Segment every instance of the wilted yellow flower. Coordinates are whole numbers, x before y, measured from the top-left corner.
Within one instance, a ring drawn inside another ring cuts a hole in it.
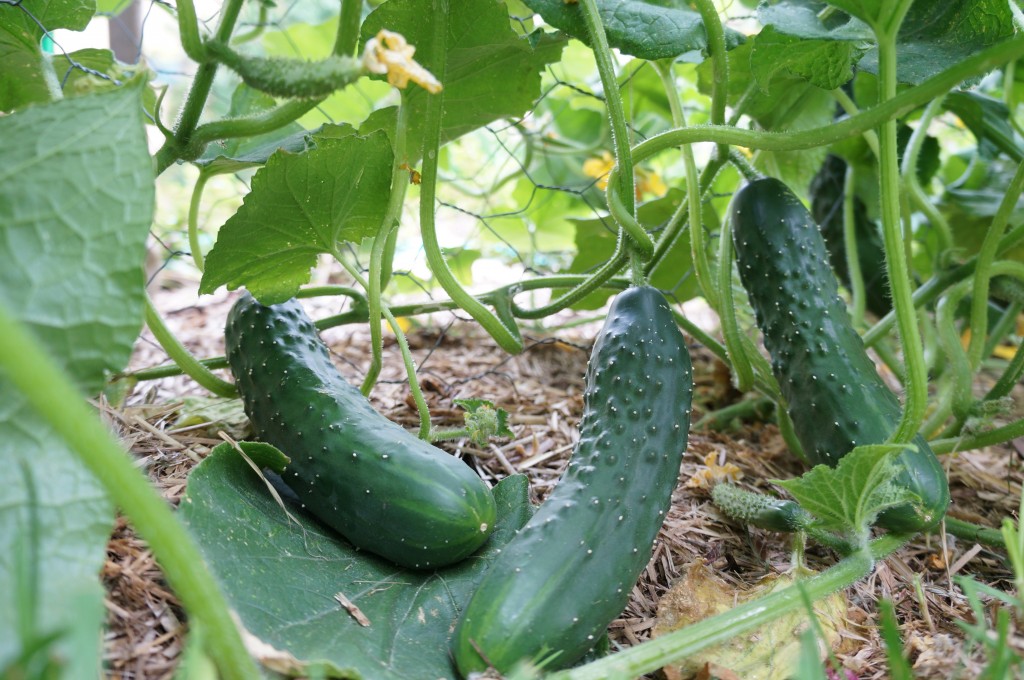
[[[389,84],[403,90],[410,80],[431,93],[441,92],[442,85],[431,73],[413,59],[415,47],[408,44],[401,34],[383,29],[374,37],[367,41],[363,56],[363,64],[370,73],[386,74]]]
[[[584,174],[590,177],[598,178],[597,188],[601,190],[606,190],[608,183],[608,176],[615,165],[615,160],[611,153],[607,151],[603,151],[600,158],[590,158],[585,161],[582,168]]]
[[[587,159],[582,166],[582,170],[585,175],[598,179],[596,187],[603,191],[607,189],[609,174],[615,166],[615,159],[609,151],[603,151],[601,157]],[[667,193],[667,187],[656,172],[634,167],[635,189],[636,198],[639,200],[644,193],[660,196]]]
[[[705,468],[698,471],[687,481],[686,486],[692,488],[711,489],[716,483],[738,481],[742,476],[742,472],[738,466],[728,462],[723,465],[718,465],[717,461],[718,453],[712,452],[705,456],[704,461]]]
[[[635,168],[635,174],[636,180],[635,185],[638,200],[644,192],[654,195],[661,196],[667,193],[667,187],[658,173],[640,168]]]

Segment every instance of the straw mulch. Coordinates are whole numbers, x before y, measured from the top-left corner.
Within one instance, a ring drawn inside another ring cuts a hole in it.
[[[534,501],[541,501],[555,484],[576,439],[587,356],[597,326],[592,324],[551,335],[528,333],[526,352],[512,358],[500,351],[473,323],[441,314],[409,332],[425,394],[437,425],[460,426],[461,413],[451,400],[468,397],[489,399],[511,413],[515,438],[478,450],[459,440],[442,446],[467,460],[489,483],[516,472],[529,474]],[[735,464],[747,488],[771,489],[764,480],[794,476],[801,472],[773,426],[749,422],[725,431],[692,431],[679,486],[652,559],[622,617],[611,624],[612,646],[633,645],[650,637],[660,599],[693,562],[702,562],[726,582],[741,588],[767,575],[784,572],[792,565],[788,538],[731,524],[710,503],[706,490],[687,483],[706,474],[709,453],[717,465]],[[887,677],[885,652],[876,630],[879,597],[894,600],[905,648],[920,678],[945,678],[958,671],[969,678],[981,669],[978,654],[965,650],[956,621],[969,618],[968,604],[951,577],[965,573],[1001,589],[1012,589],[1012,576],[999,553],[952,537],[926,536],[878,565],[873,575],[852,588],[838,658],[859,680]],[[110,618],[104,653],[111,679],[170,679],[187,631],[187,620],[144,543],[121,520],[112,535],[103,574]],[[106,417],[169,503],[175,504],[183,492],[190,469],[221,440],[204,427],[175,428],[176,410],[184,396],[203,392],[181,377],[138,384],[125,407],[104,409]],[[948,459],[956,510],[960,517],[994,526],[1004,516],[1015,514],[1022,476],[1019,446],[975,451]],[[194,292],[157,292],[157,302],[173,330],[199,356],[221,355],[223,322],[232,297],[224,295],[195,300]],[[384,414],[412,429],[417,422],[395,342],[386,337],[384,373],[371,399]],[[696,386],[694,419],[737,400],[723,366],[701,347],[692,345]],[[324,334],[344,375],[356,381],[368,362],[368,331],[364,326],[329,330]],[[139,341],[132,367],[161,365],[167,358],[146,332]],[[813,547],[807,556],[812,566],[823,568],[835,561],[826,551]],[[322,302],[311,310],[315,317],[339,311]]]

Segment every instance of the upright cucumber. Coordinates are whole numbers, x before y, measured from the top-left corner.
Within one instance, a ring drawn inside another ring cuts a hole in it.
[[[828,254],[821,233],[803,204],[781,181],[770,178],[752,182],[738,192],[732,204],[732,224],[740,275],[753,307],[797,436],[812,464],[836,465],[840,458],[857,446],[884,442],[893,432],[902,410],[896,396],[885,386],[850,321],[846,305],[839,296],[836,279],[828,263]],[[898,459],[901,469],[897,482],[920,497],[920,504],[909,504],[888,510],[879,517],[878,524],[895,531],[921,531],[940,521],[950,501],[945,472],[923,437],[919,435],[913,440],[916,450],[905,450]]]
[[[239,392],[257,437],[281,449],[291,460],[282,477],[308,510],[355,545],[409,568],[430,569],[456,562],[480,548],[494,527],[497,508],[488,486],[464,462],[419,439],[374,410],[371,404],[337,372],[314,326],[297,301],[265,307],[246,294],[231,308],[226,327],[226,352]]]
[[[687,442],[693,386],[689,353],[664,296],[652,287],[634,287],[617,295],[597,339],[588,366],[579,441],[556,488],[518,535],[501,551],[463,611],[453,641],[455,662],[463,675],[492,666],[505,673],[520,660],[550,659],[549,668],[570,665],[594,645],[612,619],[622,612],[636,580],[649,561],[653,543],[670,504]]]

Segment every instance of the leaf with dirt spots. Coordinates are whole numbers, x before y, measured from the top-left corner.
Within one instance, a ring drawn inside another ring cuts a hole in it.
[[[531,513],[525,476],[514,476],[503,481],[493,489],[499,512],[496,529],[482,550],[455,566],[434,572],[407,571],[355,548],[293,507],[288,509],[298,522],[291,522],[249,466],[226,444],[218,446],[192,473],[180,511],[246,629],[261,641],[304,662],[321,662],[338,678],[457,678],[449,656],[449,638],[461,609],[498,550],[524,525]]]

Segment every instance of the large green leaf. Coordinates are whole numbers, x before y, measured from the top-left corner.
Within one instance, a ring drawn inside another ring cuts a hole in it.
[[[598,0],[597,5],[611,47],[638,58],[649,60],[672,58],[691,51],[704,51],[707,46],[706,34],[700,14],[682,3],[668,2],[647,2],[640,0]],[[588,44],[588,36],[580,5],[562,0],[525,0],[528,6],[543,17],[547,23]],[[743,41],[743,35],[728,29],[726,35],[727,47],[731,49]]]
[[[825,90],[836,89],[853,78],[853,65],[861,53],[855,43],[845,41],[800,39],[780,33],[771,26],[766,26],[754,39],[750,62],[752,75],[762,90],[767,90],[773,77],[779,73],[786,73],[807,80],[813,85]]]
[[[917,84],[979,51],[1011,37],[1015,31],[1009,3],[1004,0],[946,0],[942,2],[918,0],[911,7],[901,27],[897,41],[898,50],[897,77],[901,83]],[[826,4],[812,0],[784,0],[776,3],[762,5],[758,15],[761,23],[789,36],[806,39],[864,42],[873,42],[874,36],[866,22],[841,14],[822,21],[820,13]],[[873,16],[879,5],[878,0],[849,0],[843,3],[832,3],[861,18]],[[870,47],[858,63],[857,68],[873,73],[878,73],[878,47]]]
[[[566,41],[563,37],[540,32],[521,38],[510,26],[508,13],[504,3],[469,0],[450,0],[447,12],[435,12],[432,0],[390,0],[375,9],[364,22],[362,32],[363,42],[385,29],[401,33],[416,50],[415,59],[442,81],[444,102],[441,136],[443,144],[498,119],[521,116],[529,110],[540,95],[541,75],[548,64],[558,61]],[[411,84],[402,94],[404,105],[408,107],[407,155],[411,164],[422,156],[424,114],[429,93]],[[446,60],[444,64],[434,63],[435,23],[439,21],[445,22]]]
[[[153,170],[145,136],[141,100],[141,84],[30,108],[0,119],[4,161],[0,171],[0,299],[48,346],[87,393],[97,393],[103,386],[105,373],[121,370],[126,364],[142,321],[145,245],[154,206]]]
[[[41,103],[51,100],[51,88],[57,89],[59,85],[53,75],[48,60],[40,48],[40,41],[45,31],[63,28],[74,30],[83,30],[96,11],[95,0],[24,0],[20,3],[0,3],[0,74],[0,111],[10,111],[35,103]]]
[[[393,155],[386,135],[382,131],[363,137],[348,134],[339,138],[331,136],[331,128],[326,128],[311,138],[316,147],[303,153],[275,152],[252,178],[251,190],[236,213],[221,227],[215,246],[209,253],[200,287],[200,293],[211,293],[224,284],[233,289],[244,285],[264,304],[279,303],[292,297],[301,285],[309,281],[311,269],[321,253],[335,253],[342,241],[358,243],[361,239],[375,234],[382,224],[388,201]]]
[[[5,161],[0,168],[0,301],[26,324],[87,393],[99,392],[107,372],[124,368],[141,325],[144,249],[154,205],[152,163],[147,150],[139,85],[37,106],[0,118]],[[72,629],[98,641],[103,611],[85,617],[67,605],[76,599],[100,597],[99,577],[114,511],[99,484],[0,374],[0,456],[8,473],[0,497],[0,670],[27,640],[22,638]]]
[[[221,445],[192,472],[181,508],[182,515],[245,628],[260,640],[305,662],[321,662],[337,677],[375,679],[458,678],[449,656],[449,641],[457,616],[497,551],[525,524],[531,513],[526,478],[518,475],[502,481],[494,490],[499,511],[494,534],[480,551],[455,566],[431,573],[405,570],[354,548],[292,506],[289,511],[296,521],[291,521],[250,467],[228,445]],[[370,624],[364,625],[335,598],[340,593]]]
[[[833,119],[835,104],[829,92],[816,86],[803,75],[794,73],[789,69],[781,69],[772,73],[770,78],[756,79],[756,69],[763,68],[756,62],[757,39],[746,43],[728,53],[730,76],[727,96],[730,103],[738,103],[741,97],[745,103],[744,112],[762,129],[772,131],[789,131],[819,127],[829,124]],[[824,160],[827,148],[795,151],[762,152],[758,154],[757,168],[782,180],[800,195],[805,197],[810,181]],[[702,91],[711,92],[714,82],[713,65],[707,60],[698,66],[699,85]]]

